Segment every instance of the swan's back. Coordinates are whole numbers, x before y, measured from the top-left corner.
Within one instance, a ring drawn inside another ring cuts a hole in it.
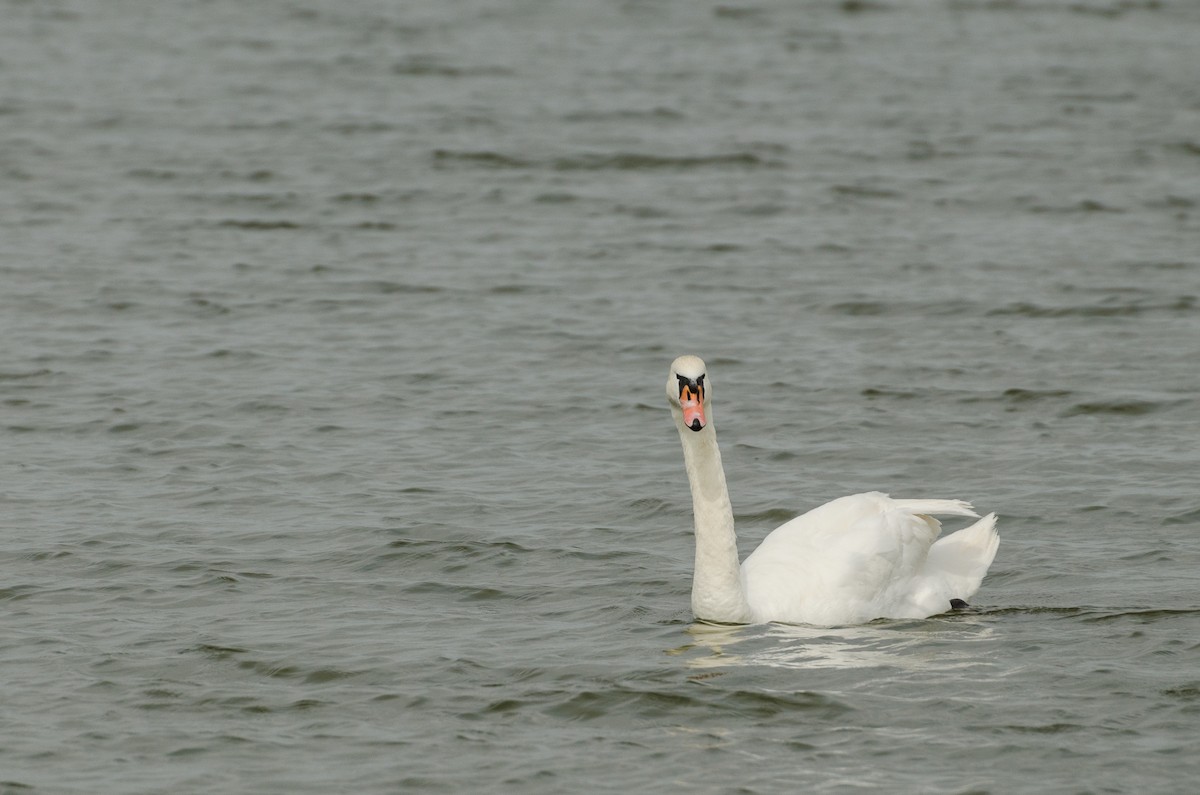
[[[742,564],[743,585],[754,620],[830,625],[863,623],[880,617],[903,618],[925,617],[950,610],[950,599],[968,599],[978,588],[996,552],[995,516],[990,516],[935,543],[941,526],[929,513],[977,516],[965,502],[945,500],[895,500],[882,493],[872,492],[838,498],[792,520],[773,531]]]

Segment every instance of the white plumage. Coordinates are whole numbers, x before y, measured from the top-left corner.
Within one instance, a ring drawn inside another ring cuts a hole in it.
[[[997,551],[996,516],[991,513],[970,526],[938,540],[941,524],[931,515],[978,516],[968,503],[956,500],[893,499],[876,491],[834,499],[776,528],[739,566],[731,507],[709,407],[710,389],[703,360],[685,355],[671,364],[666,390],[680,436],[693,500],[696,546],[692,601],[695,618],[722,623],[797,623],[830,626],[862,623],[878,618],[923,618],[950,610],[952,600],[966,600],[977,591]]]

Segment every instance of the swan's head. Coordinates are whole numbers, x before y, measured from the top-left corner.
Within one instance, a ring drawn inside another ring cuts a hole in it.
[[[703,430],[708,424],[709,389],[706,380],[706,368],[704,362],[696,356],[686,355],[678,358],[671,364],[666,385],[667,398],[672,408],[680,412],[683,426],[695,432]]]

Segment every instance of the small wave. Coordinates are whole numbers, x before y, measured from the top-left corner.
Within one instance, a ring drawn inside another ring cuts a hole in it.
[[[0,601],[16,601],[30,597],[38,590],[35,586],[27,585],[22,586],[0,587]]]
[[[1076,317],[1091,318],[1133,316],[1154,312],[1166,312],[1189,311],[1195,308],[1196,296],[1186,295],[1169,302],[1143,303],[1122,303],[1067,306],[1043,306],[1025,302],[1019,302],[987,311],[988,316],[1015,316],[1035,318],[1063,318]]]
[[[1042,390],[1015,388],[1008,388],[1002,395],[1003,399],[1011,403],[1026,403],[1048,399],[1069,397],[1073,394],[1071,390],[1056,389]]]
[[[369,135],[392,132],[396,129],[396,125],[384,122],[374,121],[361,122],[349,121],[343,121],[326,125],[322,128],[330,132],[346,136],[365,134]]]
[[[964,404],[991,403],[1002,403],[1007,405],[1006,411],[1017,411],[1026,406],[1049,400],[1060,400],[1073,397],[1076,393],[1071,390],[1057,389],[1034,389],[1014,387],[1004,390],[1001,394],[975,395],[970,395],[959,398],[958,402]]]
[[[663,219],[672,217],[670,211],[663,209],[647,205],[640,205],[618,204],[613,207],[613,211],[616,213],[638,219],[646,220]]]
[[[1054,734],[1071,733],[1083,731],[1094,731],[1094,726],[1074,723],[1057,723],[1030,725],[1017,725],[1017,724],[997,726],[996,730],[1002,732],[1012,732],[1030,734]]]
[[[308,668],[287,662],[247,658],[252,652],[245,648],[206,643],[202,643],[185,649],[183,653],[198,654],[215,661],[232,662],[239,669],[268,678],[295,679],[307,684],[318,684],[345,679],[358,675],[359,672],[326,667]]]
[[[1128,12],[1135,10],[1156,10],[1161,7],[1158,0],[1147,0],[1143,3],[1139,3],[1134,0],[1124,0],[1116,5],[1107,5],[1084,3],[1072,3],[1065,8],[1069,13],[1113,19],[1120,18]]]
[[[1013,606],[998,608],[979,608],[976,612],[976,616],[994,617],[1019,616],[1046,616],[1057,619],[1077,620],[1086,623],[1104,623],[1131,620],[1140,623],[1151,623],[1164,620],[1200,616],[1200,608],[1099,607],[1095,606]]]
[[[211,658],[221,660],[228,659],[236,655],[247,653],[247,650],[239,647],[226,646],[222,646],[214,644],[202,643],[190,648],[184,651],[198,653]]]
[[[343,203],[366,204],[374,204],[384,199],[379,193],[364,192],[338,194],[332,197],[333,202]]]
[[[392,74],[407,77],[434,77],[451,78],[474,77],[509,77],[515,73],[506,67],[494,66],[460,66],[448,63],[439,58],[428,56],[415,56],[395,63],[391,69]]]
[[[1096,200],[1086,199],[1073,204],[1065,205],[1050,205],[1042,204],[1034,205],[1028,208],[1029,212],[1037,214],[1072,214],[1081,213],[1085,214],[1096,213],[1125,213],[1125,209],[1112,206]]]
[[[1056,95],[1057,99],[1066,102],[1097,103],[1123,103],[1134,102],[1139,98],[1135,92],[1127,91],[1128,92],[1104,93],[1080,93],[1076,92],[1060,93]]]
[[[503,296],[518,295],[540,295],[555,294],[555,291],[545,286],[515,283],[507,283],[493,286],[487,289],[487,293],[491,295]]]
[[[139,423],[133,422],[125,422],[112,425],[107,429],[109,433],[126,433],[138,430],[143,426]]]
[[[259,169],[241,173],[226,170],[220,175],[224,178],[238,179],[251,182],[264,182],[273,179],[277,176],[275,172],[267,169]]]
[[[182,175],[177,171],[172,169],[152,168],[137,168],[126,171],[126,176],[138,180],[161,181],[171,181],[180,178]]]
[[[1174,560],[1174,556],[1168,550],[1158,549],[1151,549],[1120,556],[1118,560],[1129,562],[1154,563],[1170,563]]]
[[[880,301],[848,301],[830,305],[829,309],[834,312],[851,316],[875,316],[887,314],[891,308],[888,304]]]
[[[446,549],[453,552],[470,556],[490,556],[498,554],[525,553],[531,550],[512,541],[459,541],[446,544]]]
[[[1065,606],[1020,606],[998,607],[980,607],[972,608],[976,615],[999,617],[1008,616],[1043,615],[1061,618],[1074,618],[1089,612],[1090,608]]]
[[[537,204],[569,204],[580,200],[581,197],[576,194],[564,191],[554,191],[536,195],[533,200]]]
[[[674,690],[638,690],[623,684],[601,689],[591,689],[572,694],[564,700],[544,708],[545,712],[555,717],[578,721],[592,721],[612,716],[627,720],[630,715],[645,720],[678,719],[681,713],[690,709],[703,710],[707,715],[724,714],[741,719],[768,719],[781,715],[797,716],[803,714],[810,718],[835,718],[850,712],[852,708],[829,696],[808,691],[788,692],[769,692],[746,689],[727,691],[698,690],[695,694]],[[529,705],[509,699],[503,708],[510,711]],[[712,677],[701,675],[691,681],[700,684]]]
[[[1200,156],[1200,141],[1184,140],[1167,146],[1168,150],[1191,156]]]
[[[384,280],[374,280],[356,283],[352,286],[358,291],[385,295],[398,294],[429,294],[442,292],[443,288],[433,285],[417,284]]]
[[[522,169],[533,167],[535,163],[529,160],[510,156],[492,151],[461,151],[441,149],[435,149],[432,156],[435,166],[460,164],[496,168]]]
[[[235,710],[252,715],[261,715],[297,711],[306,711],[327,706],[332,702],[310,698],[303,698],[281,705],[270,705],[253,696],[239,695],[235,696],[204,698],[196,702],[196,706],[205,707],[216,707],[224,711]],[[142,709],[168,708],[179,709],[179,698],[173,698],[165,703],[152,702],[142,705]]]
[[[1193,524],[1200,524],[1200,508],[1199,508],[1168,517],[1162,521],[1164,525]]]
[[[898,199],[904,195],[896,191],[859,185],[839,185],[832,186],[830,190],[837,195],[853,198],[876,199]]]
[[[591,170],[645,171],[652,170],[690,170],[733,167],[752,168],[779,164],[774,161],[769,161],[753,153],[736,153],[694,156],[666,156],[635,153],[616,153],[563,157],[553,160],[550,165],[557,171]]]
[[[839,7],[842,12],[848,14],[858,14],[870,12],[881,12],[893,10],[892,6],[875,0],[842,0]]]
[[[272,221],[257,219],[226,219],[216,224],[221,227],[233,228],[256,231],[265,231],[295,229],[301,229],[303,225],[296,222],[284,220]]]
[[[765,10],[754,6],[744,6],[718,5],[713,10],[713,16],[718,19],[735,20],[751,20],[761,18],[765,16]]]
[[[7,381],[22,380],[40,378],[49,375],[54,375],[53,371],[46,369],[40,369],[29,371],[10,371],[6,372],[0,371],[0,381]]]
[[[1189,701],[1193,701],[1200,700],[1200,684],[1190,684],[1178,687],[1165,689],[1160,692],[1164,695],[1173,698]]]
[[[527,548],[510,541],[429,540],[425,539],[396,539],[387,544],[388,550],[395,550],[376,557],[373,562],[398,558],[417,559],[449,555],[464,559],[483,559],[529,552]]]
[[[926,316],[953,317],[976,312],[975,308],[969,304],[959,300],[930,300],[918,302],[886,301],[863,299],[856,299],[819,306],[820,310],[850,317],[898,316],[905,317],[922,317]]]
[[[1178,401],[1154,401],[1129,399],[1125,400],[1099,401],[1078,403],[1064,411],[1062,416],[1067,417],[1086,415],[1100,415],[1141,416],[1166,410],[1178,405]]]
[[[870,387],[862,390],[860,394],[869,399],[880,398],[903,399],[914,399],[921,396],[918,392],[910,390],[902,390]]]
[[[199,203],[206,203],[224,206],[244,205],[274,210],[296,206],[300,197],[294,192],[286,191],[284,192],[264,192],[242,193],[231,192],[187,194],[184,198]]]
[[[602,561],[631,560],[638,562],[645,560],[645,554],[638,550],[613,550],[597,551],[575,548],[547,548],[539,551],[543,554],[558,558],[582,561]],[[596,528],[600,530],[609,530],[609,528]]]
[[[1081,620],[1087,623],[1104,623],[1120,621],[1132,621],[1143,624],[1183,617],[1193,618],[1200,615],[1200,609],[1176,609],[1145,608],[1141,609],[1127,609],[1082,616]]]
[[[646,497],[633,500],[628,503],[628,507],[640,517],[647,518],[678,513],[679,507],[673,502],[658,497]]]
[[[523,590],[512,588],[504,590],[483,585],[460,585],[426,580],[403,588],[402,592],[408,594],[435,594],[455,598],[461,602],[527,601],[541,595],[550,589],[546,588]]]
[[[558,171],[657,171],[664,170],[675,171],[717,168],[742,168],[781,167],[780,163],[749,152],[740,152],[709,155],[673,156],[620,152],[616,153],[564,156],[543,160],[535,160],[488,150],[468,151],[438,149],[433,152],[434,165],[466,165],[490,168],[519,169],[546,168]]]
[[[1173,271],[1188,270],[1195,267],[1193,263],[1183,260],[1168,259],[1162,260],[1133,261],[1126,264],[1127,268],[1134,271],[1147,270],[1169,270]],[[1194,204],[1190,203],[1184,206],[1194,206]]]
[[[675,121],[687,118],[683,113],[669,108],[656,107],[649,109],[621,109],[602,111],[584,111],[568,113],[562,117],[564,121],[592,123],[614,121],[612,122],[635,121]]]
[[[201,644],[184,651],[192,653],[198,653],[217,661],[236,661],[236,668],[269,678],[295,679],[307,684],[319,684],[346,679],[358,675],[359,672],[325,667],[309,669],[292,663],[268,660],[248,659],[243,656],[252,653],[248,650],[236,647],[226,647],[209,644]]]

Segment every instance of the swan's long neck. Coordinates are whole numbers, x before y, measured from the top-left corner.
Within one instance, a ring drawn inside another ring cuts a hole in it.
[[[714,428],[711,422],[700,432],[687,429],[678,415],[677,425],[681,438],[693,505],[696,550],[692,594],[692,610],[696,618],[723,623],[747,623],[751,620],[744,593],[734,527],[733,514]]]

